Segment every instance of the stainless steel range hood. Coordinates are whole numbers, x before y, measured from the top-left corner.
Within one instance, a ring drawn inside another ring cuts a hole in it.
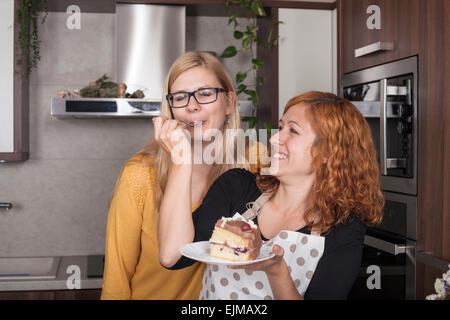
[[[165,78],[171,65],[179,56],[185,52],[185,36],[186,14],[185,6],[137,4],[116,4],[115,43],[115,75],[111,79],[117,83],[124,82],[127,86],[127,92],[131,93],[138,89],[143,90],[146,99],[112,99],[94,98],[72,99],[52,98],[52,115],[58,118],[97,118],[106,117],[110,118],[151,117],[159,114],[159,105],[162,100],[162,95]]]
[[[116,4],[116,74],[117,82],[123,82],[127,85],[130,93],[138,89],[143,89],[146,98],[160,100],[162,95],[164,80],[171,65],[179,56],[185,52],[185,36],[186,14],[184,6],[151,5],[143,4]]]

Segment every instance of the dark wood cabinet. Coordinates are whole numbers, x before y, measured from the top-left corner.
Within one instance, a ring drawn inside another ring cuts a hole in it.
[[[54,300],[100,300],[101,294],[101,290],[99,289],[86,289],[82,290],[62,290],[54,291]]]
[[[54,296],[54,292],[52,291],[11,291],[9,292],[0,292],[0,300],[53,300]]]
[[[418,232],[417,250],[427,252],[432,256],[443,261],[450,261],[450,116],[450,0],[421,0],[420,5],[421,16],[417,22],[420,30],[419,41],[419,71],[418,148]],[[441,277],[443,272],[429,265],[420,265],[417,274],[417,298],[421,298],[434,292],[434,281],[437,277]]]
[[[338,5],[339,23],[338,27],[340,42],[340,59],[341,73],[347,73],[419,54],[419,26],[418,22],[420,14],[419,9],[419,0],[341,0],[336,4]],[[355,50],[359,51],[363,48],[370,49],[366,46],[374,46],[378,43],[384,45],[391,44],[393,49],[385,50],[382,49],[371,52],[373,50],[362,50],[367,52],[358,57],[355,57]],[[377,6],[377,8],[371,10],[372,6]]]
[[[0,300],[99,300],[101,296],[101,289],[84,289],[82,290],[60,290],[52,291],[54,290],[46,291],[22,291],[0,292]]]
[[[442,262],[450,261],[450,181],[450,21],[450,0],[338,0],[338,69],[339,79],[344,74],[412,56],[418,56],[418,162],[417,253],[426,253]],[[435,268],[432,264],[418,262],[416,266],[416,299],[422,299],[434,292],[434,280],[442,275],[443,270]],[[354,50],[375,42],[393,42],[394,46],[392,51],[382,51],[355,58]],[[366,11],[369,6],[375,4],[381,8],[381,30],[368,30],[366,23],[370,15]]]

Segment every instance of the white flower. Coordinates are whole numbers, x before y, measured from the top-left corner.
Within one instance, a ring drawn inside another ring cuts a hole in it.
[[[437,294],[431,294],[427,296],[426,295],[426,300],[437,300]]]
[[[444,280],[437,278],[434,285],[435,290],[438,295],[445,295],[445,281],[442,281]]]
[[[448,290],[450,286],[450,264],[449,266],[449,270],[445,273],[443,274],[442,279],[440,278],[436,279],[435,282],[434,286],[436,293],[437,294],[433,294],[426,296],[426,300],[445,300],[447,296],[446,288]]]
[[[446,284],[449,284],[450,286],[450,264],[449,266],[449,270],[445,273],[443,274],[442,279],[448,283]]]
[[[445,300],[446,298],[445,292],[444,294],[433,294],[426,296],[426,300]]]

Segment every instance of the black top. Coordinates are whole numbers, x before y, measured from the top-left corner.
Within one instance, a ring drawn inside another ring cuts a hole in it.
[[[344,224],[340,224],[323,235],[325,239],[324,253],[318,264],[304,297],[306,299],[346,299],[349,292],[356,278],[360,268],[364,237],[367,227],[353,214]],[[199,208],[193,212],[193,219],[195,230],[194,242],[210,240],[216,221],[222,217],[231,217],[237,212],[243,214],[246,210],[246,204],[254,201],[262,194],[256,185],[255,176],[250,172],[243,169],[232,169],[220,176],[212,185]],[[196,262],[183,256],[171,269],[179,269],[191,265]],[[310,228],[306,227],[296,231],[310,235]],[[257,223],[257,216],[253,221]]]

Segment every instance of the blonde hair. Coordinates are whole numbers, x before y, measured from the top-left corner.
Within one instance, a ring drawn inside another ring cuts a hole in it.
[[[161,104],[161,115],[173,120],[168,103],[165,98],[175,80],[184,72],[195,67],[203,67],[212,71],[216,76],[220,84],[226,90],[227,103],[232,103],[232,110],[224,126],[223,132],[228,129],[240,129],[240,117],[238,109],[236,92],[231,79],[221,62],[211,54],[203,52],[191,51],[182,55],[172,64],[165,81],[163,96],[163,100]],[[152,137],[136,155],[142,155],[146,158],[150,157],[155,159],[154,164],[157,172],[155,190],[155,207],[158,212],[160,204],[166,187],[169,169],[171,164],[171,160],[170,155],[159,146]],[[237,163],[227,164],[225,160],[219,164],[215,163],[209,174],[208,179],[207,190],[214,181],[223,173],[230,169],[238,167],[249,169],[249,165],[247,159],[238,159]],[[225,133],[223,136],[223,145],[224,155],[231,151],[236,156],[236,139],[227,137]]]

